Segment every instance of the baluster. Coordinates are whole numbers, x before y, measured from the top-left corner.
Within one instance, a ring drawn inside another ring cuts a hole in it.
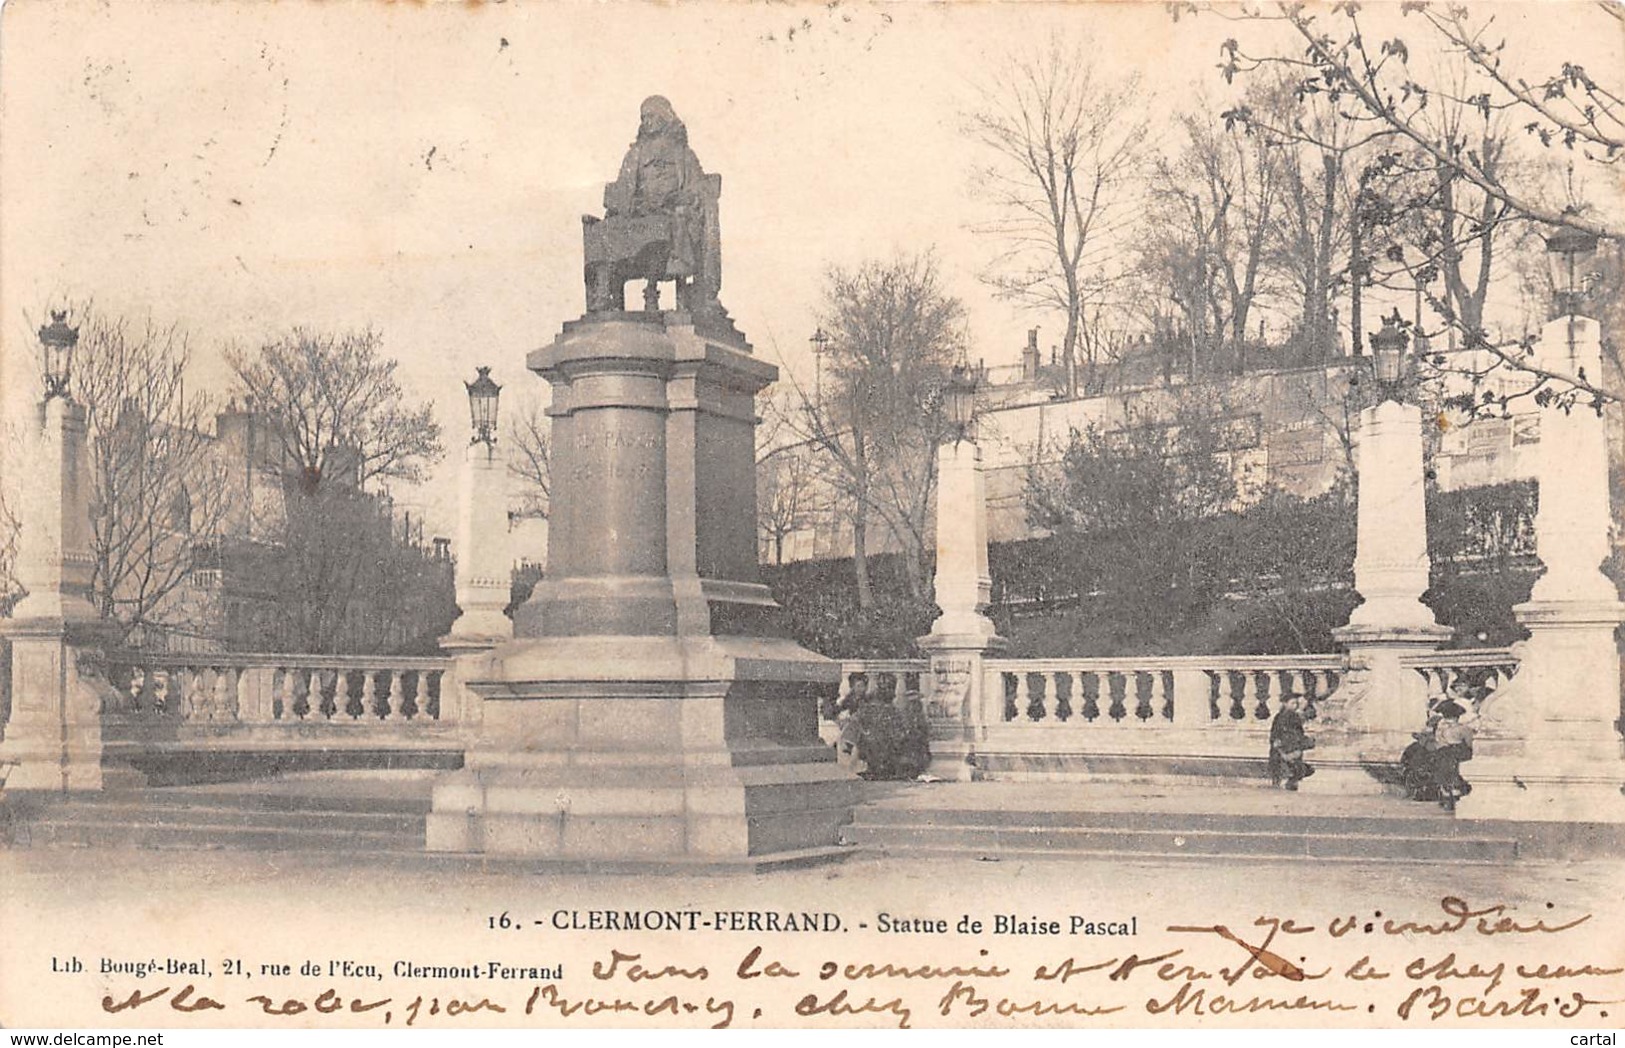
[[[1019,708],[1015,700],[1015,694],[1018,686],[1014,679],[1015,675],[1004,671],[998,671],[998,692],[1002,704],[1001,721],[1006,722],[1013,722],[1018,720],[1020,716]]]
[[[1099,719],[1101,712],[1099,702],[1101,679],[1100,673],[1093,671],[1081,671],[1078,676],[1081,699],[1081,713],[1085,721],[1091,723]]]
[[[1168,686],[1163,682],[1161,669],[1146,669],[1146,716],[1141,720],[1173,720],[1173,700],[1168,698]]]
[[[401,721],[406,719],[405,712],[403,673],[398,670],[386,670],[390,675],[390,683],[388,695],[388,711],[385,719],[392,721]]]
[[[1110,670],[1101,674],[1103,688],[1107,691],[1109,700],[1108,715],[1114,722],[1120,722],[1127,717],[1126,696],[1128,685],[1126,678],[1120,671]]]
[[[1227,714],[1230,719],[1236,721],[1244,721],[1247,715],[1244,703],[1246,690],[1247,677],[1244,671],[1222,670],[1223,686],[1221,700],[1227,702],[1228,710]]]
[[[1272,676],[1266,671],[1255,671],[1247,675],[1252,678],[1255,698],[1253,713],[1253,717],[1258,720],[1269,721],[1272,716],[1269,704],[1272,698]]]
[[[333,721],[340,721],[344,715],[344,710],[339,701],[338,690],[340,681],[345,673],[340,669],[335,669],[331,671],[332,681],[329,685],[329,671],[321,671],[322,714],[324,718]]]
[[[163,717],[170,719],[179,719],[184,709],[187,671],[185,667],[173,667],[166,672],[166,686],[163,701]]]
[[[453,718],[448,717],[444,708],[443,673],[436,671],[422,671],[419,676],[420,690],[425,697],[421,705],[424,716],[437,721],[448,721]]]
[[[402,671],[400,675],[411,682],[408,688],[403,680],[403,687],[406,687],[404,703],[404,713],[408,720],[415,720],[424,714],[423,705],[426,700],[423,690],[423,678],[421,673],[410,671]]]
[[[235,670],[229,667],[216,667],[212,715],[222,720],[235,720],[237,711]]]
[[[348,670],[342,668],[335,670],[335,680],[333,698],[334,713],[333,718],[337,720],[348,716],[352,721],[358,716],[357,712],[352,711],[349,690],[349,674]]]
[[[387,711],[380,708],[376,688],[376,671],[371,669],[363,669],[362,674],[362,688],[361,699],[362,715],[369,718],[376,718],[381,719]]]
[[[309,670],[303,705],[306,707],[303,716],[307,716],[314,720],[323,718],[326,712],[323,707],[322,690],[322,676],[320,670],[314,667]]]
[[[1175,718],[1177,684],[1175,671],[1171,670],[1157,671],[1157,676],[1161,685],[1162,703],[1160,709],[1161,718],[1172,723]]]
[[[1054,695],[1054,707],[1056,720],[1064,723],[1075,717],[1075,692],[1072,673],[1057,670],[1051,674],[1049,686]]]
[[[1040,672],[1031,675],[1036,684],[1034,699],[1037,715],[1034,719],[1041,720],[1054,720],[1054,696],[1052,682],[1048,673]]]
[[[1029,720],[1037,720],[1030,703],[1031,702],[1028,675],[1024,672],[1017,672],[1015,687],[1015,707],[1019,712],[1019,716]]]
[[[312,704],[310,700],[310,691],[318,692],[316,701],[320,703],[320,688],[311,686],[315,683],[315,669],[290,669],[288,678],[293,678],[293,706],[291,710],[294,716],[302,720],[310,715]]]
[[[1127,671],[1125,675],[1125,688],[1132,684],[1135,694],[1135,704],[1134,715],[1136,719],[1143,723],[1151,719],[1154,715],[1153,694],[1155,686],[1155,674],[1135,669]]]
[[[158,689],[158,676],[156,670],[149,665],[140,667],[141,678],[139,690],[135,697],[135,709],[141,716],[152,716],[155,712],[159,702]]]

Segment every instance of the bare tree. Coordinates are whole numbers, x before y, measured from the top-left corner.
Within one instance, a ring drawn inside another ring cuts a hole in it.
[[[1142,274],[1152,286],[1167,289],[1192,335],[1187,370],[1194,378],[1198,352],[1215,359],[1227,343],[1230,365],[1244,371],[1249,323],[1255,304],[1268,285],[1267,250],[1281,203],[1282,165],[1264,138],[1226,132],[1206,106],[1180,118],[1183,140],[1176,154],[1157,161],[1140,249]]]
[[[1106,82],[1093,72],[1087,45],[1053,38],[1039,54],[1014,54],[998,64],[1000,80],[982,91],[977,109],[966,118],[966,134],[989,151],[993,159],[977,176],[999,217],[975,228],[1004,242],[1005,248],[984,278],[1001,296],[1033,309],[1059,312],[1066,318],[1062,345],[1069,397],[1078,394],[1077,359],[1086,307],[1103,296],[1114,266],[1115,235],[1127,222],[1137,143],[1143,138],[1147,120],[1139,110],[1137,81]],[[1089,359],[1084,367],[1091,372],[1098,362]]]
[[[878,521],[899,544],[911,597],[923,599],[926,589],[924,562],[930,507],[936,481],[936,450],[944,429],[941,395],[948,369],[966,344],[962,303],[943,292],[933,256],[926,254],[868,262],[852,270],[833,268],[827,273],[821,327],[829,332],[828,367],[822,400],[803,398],[797,422],[801,437],[816,446],[826,462],[829,480],[852,514],[854,563],[860,607],[866,610],[875,605],[867,565],[870,523]]]
[[[227,477],[206,428],[213,412],[209,397],[185,389],[190,350],[186,336],[176,328],[105,315],[86,303],[71,308],[80,330],[72,394],[86,411],[92,475],[93,598],[103,619],[123,624],[127,634],[142,626],[196,628],[195,609],[184,606],[185,587],[196,569],[213,565],[227,508]]]
[[[20,598],[21,590],[15,572],[19,523],[11,510],[3,490],[0,490],[0,616],[6,615]]]
[[[797,436],[795,417],[798,411],[795,401],[798,392],[782,387],[764,403],[762,419],[758,427],[756,464],[758,525],[759,534],[772,544],[774,564],[783,565],[786,539],[815,523],[824,500],[819,496],[823,483],[819,473],[816,445]]]
[[[257,410],[269,417],[286,455],[298,471],[302,490],[313,493],[324,480],[335,475],[361,489],[374,480],[393,479],[414,482],[422,479],[424,467],[442,454],[440,431],[431,403],[410,404],[396,377],[397,362],[381,355],[381,338],[371,330],[338,335],[298,329],[264,344],[254,356],[236,350],[227,354],[241,390]]]
[[[529,399],[512,417],[509,424],[508,455],[509,473],[521,482],[521,489],[517,496],[516,512],[522,516],[546,518],[549,514],[551,481],[550,424],[548,417],[538,402]]]
[[[335,335],[298,329],[263,345],[257,354],[228,353],[242,394],[264,417],[288,464],[281,529],[263,553],[278,614],[267,643],[307,651],[397,651],[449,625],[450,580],[442,565],[433,565],[409,535],[396,534],[388,494],[368,489],[389,480],[415,482],[443,450],[431,403],[410,403],[396,377],[397,362],[382,355],[380,337],[373,331]]]
[[[1384,138],[1446,173],[1443,183],[1457,192],[1466,186],[1494,201],[1493,211],[1555,228],[1568,227],[1611,239],[1625,233],[1625,214],[1615,170],[1625,143],[1625,89],[1607,86],[1571,57],[1542,73],[1526,72],[1522,49],[1498,28],[1493,6],[1411,1],[1396,5],[1274,3],[1261,5],[1174,3],[1174,14],[1201,11],[1239,23],[1283,26],[1290,43],[1226,40],[1221,68],[1226,80],[1257,73],[1290,79],[1299,99],[1316,98],[1335,108],[1341,126],[1354,137]],[[1506,151],[1477,146],[1438,114],[1465,107],[1523,129],[1534,148],[1560,154],[1571,170],[1566,193],[1553,192],[1551,179],[1531,179],[1529,166],[1512,163]],[[1547,373],[1531,361],[1527,341],[1501,344],[1457,322],[1470,348],[1486,350],[1501,368],[1529,372],[1544,395],[1568,406],[1583,399],[1600,408],[1610,395],[1585,377]],[[1564,14],[1595,18],[1598,37],[1618,36],[1621,15],[1611,4],[1573,5]],[[1466,79],[1431,74],[1422,56],[1459,55],[1471,75]],[[1583,203],[1574,196],[1575,170],[1588,169],[1610,175],[1592,199]],[[1279,134],[1292,129],[1273,121],[1269,128]],[[1252,121],[1257,114],[1239,112],[1237,117]]]

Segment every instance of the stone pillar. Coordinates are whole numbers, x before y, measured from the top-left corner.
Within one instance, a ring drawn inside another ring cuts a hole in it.
[[[1458,804],[1458,815],[1469,818],[1517,818],[1585,822],[1625,822],[1625,755],[1621,741],[1620,660],[1614,634],[1625,615],[1616,587],[1599,568],[1609,552],[1610,517],[1606,421],[1583,403],[1568,411],[1550,407],[1540,415],[1540,440],[1533,453],[1540,500],[1535,524],[1537,552],[1545,568],[1528,601],[1512,610],[1531,636],[1522,644],[1518,674],[1483,705],[1475,759],[1462,769],[1476,791]],[[1543,327],[1535,358],[1540,367],[1559,374],[1600,375],[1600,326],[1594,319],[1568,315]]]
[[[112,692],[100,671],[97,648],[103,638],[98,615],[90,601],[92,572],[90,504],[91,482],[84,410],[64,397],[52,397],[40,405],[27,435],[16,575],[28,594],[0,626],[12,647],[12,704],[0,751],[0,764],[14,764],[5,783],[6,790],[78,791],[103,789],[101,713]]]
[[[461,476],[457,556],[455,576],[456,598],[460,613],[439,645],[450,653],[487,650],[513,637],[513,623],[503,611],[510,602],[512,562],[507,511],[507,465],[492,443],[477,440],[467,447]]]
[[[931,775],[947,780],[968,781],[972,776],[976,742],[986,736],[983,657],[1004,647],[986,613],[992,589],[988,563],[985,481],[979,446],[971,439],[942,445],[938,454],[935,596],[941,614],[933,623],[930,633],[917,641],[931,663],[925,709],[931,728]]]
[[[605,311],[568,324],[552,345],[530,355],[529,366],[552,384],[554,480],[547,574],[515,621],[515,639],[490,651],[488,669],[467,685],[483,699],[483,716],[463,769],[437,783],[426,842],[431,850],[627,862],[739,861],[770,854],[831,852],[850,813],[855,785],[817,735],[819,698],[835,693],[840,667],[783,637],[780,610],[757,576],[754,451],[755,395],[777,376],[724,317],[708,317],[700,327],[689,313]]]
[[[1310,756],[1319,774],[1300,788],[1320,792],[1380,792],[1380,784],[1363,770],[1367,764],[1396,762],[1411,734],[1426,723],[1427,683],[1401,660],[1435,650],[1453,635],[1420,599],[1429,583],[1421,411],[1417,406],[1387,399],[1361,412],[1354,454],[1358,480],[1355,585],[1361,600],[1346,625],[1332,632],[1348,653],[1349,669],[1343,684],[1321,706],[1321,717],[1312,725],[1319,746]]]

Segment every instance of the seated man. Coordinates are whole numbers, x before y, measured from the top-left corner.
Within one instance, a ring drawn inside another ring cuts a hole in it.
[[[1314,740],[1306,735],[1302,714],[1303,696],[1294,690],[1282,694],[1279,701],[1279,710],[1271,724],[1269,767],[1272,785],[1284,786],[1288,791],[1297,791],[1299,781],[1313,774],[1313,769],[1304,759],[1304,752],[1315,745]]]
[[[605,219],[584,216],[584,240],[589,311],[623,309],[624,282],[633,279],[646,280],[644,309],[658,309],[658,281],[675,280],[679,308],[698,310],[714,301],[720,285],[719,238],[715,227],[720,178],[706,174],[688,144],[686,128],[665,98],[653,95],[642,104],[638,135],[625,156],[618,178],[604,189]]]

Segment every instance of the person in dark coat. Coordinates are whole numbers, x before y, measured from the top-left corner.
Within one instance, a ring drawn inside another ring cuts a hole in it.
[[[1297,791],[1299,781],[1313,774],[1313,769],[1304,759],[1304,752],[1315,745],[1314,740],[1306,734],[1302,715],[1303,695],[1294,691],[1285,693],[1280,698],[1279,709],[1271,725],[1269,767],[1272,783],[1291,791]]]
[[[1448,699],[1437,707],[1440,720],[1434,731],[1434,746],[1431,761],[1431,776],[1439,798],[1439,804],[1448,811],[1454,811],[1457,799],[1471,792],[1471,787],[1461,775],[1460,764],[1472,758],[1474,731],[1462,721],[1468,710],[1452,699]]]
[[[1413,734],[1413,741],[1402,754],[1400,760],[1400,772],[1403,785],[1408,799],[1419,801],[1437,800],[1438,796],[1433,779],[1433,754],[1436,747],[1435,730],[1441,719],[1436,706],[1430,710],[1425,729]]]

